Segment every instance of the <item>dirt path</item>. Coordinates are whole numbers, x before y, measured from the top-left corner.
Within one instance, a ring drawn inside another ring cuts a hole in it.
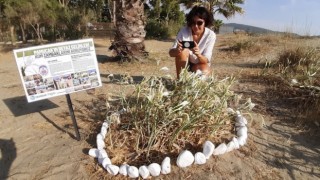
[[[95,40],[101,76],[104,83],[103,88],[96,89],[95,93],[80,92],[71,95],[74,105],[82,138],[79,142],[74,139],[74,132],[71,119],[68,114],[68,107],[64,96],[28,104],[25,99],[18,72],[12,52],[0,52],[0,99],[0,147],[1,151],[0,162],[0,179],[7,177],[11,179],[94,179],[95,175],[86,171],[86,166],[97,163],[84,153],[93,146],[91,141],[95,134],[90,124],[94,118],[85,113],[89,110],[85,105],[100,96],[106,94],[119,87],[119,85],[106,82],[106,77],[110,74],[122,74],[127,73],[138,78],[156,71],[163,66],[169,67],[171,75],[175,75],[173,60],[166,55],[171,43],[151,40],[146,41],[146,46],[153,59],[159,60],[159,66],[156,66],[156,62],[139,64],[120,64],[110,61],[111,52],[106,51],[109,41]],[[251,98],[257,105],[250,120],[249,137],[248,145],[240,149],[222,156],[211,158],[205,166],[195,166],[185,169],[179,169],[173,166],[173,173],[160,177],[164,179],[320,179],[320,147],[319,134],[313,137],[297,129],[294,124],[294,115],[286,105],[285,100],[274,97],[268,84],[255,78],[259,69],[256,65],[259,59],[258,57],[251,57],[232,60],[215,59],[214,64],[214,72],[222,76],[229,74],[240,74],[241,78],[234,88],[236,92]],[[112,178],[105,172],[107,180]],[[98,171],[102,171],[101,167],[96,167]]]

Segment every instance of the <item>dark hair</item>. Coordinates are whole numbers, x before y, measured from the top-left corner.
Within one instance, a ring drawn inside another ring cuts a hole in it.
[[[205,20],[205,26],[208,27],[212,25],[213,23],[213,17],[212,13],[205,8],[206,7],[198,6],[194,6],[192,9],[186,16],[187,25],[190,26],[193,24],[193,19],[196,15],[197,16],[200,18]]]

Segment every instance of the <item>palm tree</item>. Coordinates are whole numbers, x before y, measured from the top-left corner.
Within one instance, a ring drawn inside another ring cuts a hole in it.
[[[144,42],[146,33],[144,29],[146,22],[144,14],[144,5],[142,0],[117,0],[116,3],[116,27],[114,40],[110,48],[116,51],[117,56],[121,58],[130,60],[135,59],[139,60],[142,57],[147,55],[145,48]]]

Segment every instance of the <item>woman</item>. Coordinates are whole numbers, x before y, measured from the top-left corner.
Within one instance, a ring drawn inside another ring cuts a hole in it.
[[[175,57],[176,70],[178,79],[182,68],[188,66],[190,71],[195,72],[199,69],[204,75],[208,75],[210,72],[210,63],[213,49],[216,38],[215,34],[212,30],[208,28],[212,25],[213,21],[213,17],[211,13],[207,9],[203,7],[196,6],[192,8],[192,9],[186,17],[187,26],[180,29],[173,47],[169,50],[169,54],[171,57]],[[183,47],[183,41],[194,41],[194,47],[186,48]]]

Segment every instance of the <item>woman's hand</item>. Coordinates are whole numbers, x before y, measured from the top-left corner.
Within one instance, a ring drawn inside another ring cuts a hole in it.
[[[182,43],[183,42],[179,40],[177,44],[177,49],[176,47],[177,51],[178,54],[182,52],[183,50]]]
[[[194,54],[198,57],[201,55],[200,50],[198,44],[194,41],[195,46],[192,50],[193,54]]]
[[[199,60],[200,63],[208,63],[208,59],[200,53],[200,50],[198,44],[195,42],[194,41],[195,46],[192,50],[193,54],[195,54],[196,55],[198,60]]]
[[[171,57],[176,57],[183,51],[182,42],[179,40],[177,43],[177,47],[172,49],[170,49],[169,54]]]

